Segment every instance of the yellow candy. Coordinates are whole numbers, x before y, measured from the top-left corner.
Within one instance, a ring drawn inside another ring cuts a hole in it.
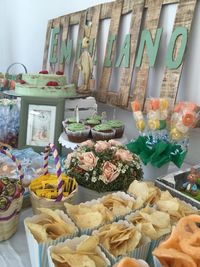
[[[160,109],[161,111],[164,110],[168,109],[169,105],[169,103],[167,99],[163,98],[161,98],[160,101]]]
[[[141,130],[139,131],[144,131],[145,127],[145,123],[144,120],[140,120],[136,122],[136,125],[137,129]]]
[[[42,197],[48,198],[51,199],[55,198],[59,195],[58,194],[57,190],[49,189],[42,189],[40,190],[36,190],[36,192],[35,192],[37,196]]]
[[[170,135],[172,139],[173,140],[178,141],[179,140],[183,137],[182,133],[175,128],[174,128],[170,131]]]
[[[152,119],[148,120],[148,125],[149,129],[154,131],[155,130],[159,129],[160,125],[160,121],[158,120],[150,120]]]

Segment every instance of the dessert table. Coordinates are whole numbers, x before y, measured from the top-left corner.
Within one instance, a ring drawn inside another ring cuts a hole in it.
[[[11,267],[9,266],[18,267],[31,267],[31,265],[28,248],[25,232],[23,220],[27,217],[29,217],[33,215],[32,210],[31,208],[27,208],[21,211],[20,222],[19,227],[17,232],[13,237],[6,241],[0,242],[0,267]],[[168,174],[167,176],[169,179],[170,173],[174,172],[178,170],[175,166],[171,164],[168,170]],[[82,196],[78,194],[76,202],[79,203],[81,202]],[[188,169],[189,165],[185,163],[182,167],[183,170]]]

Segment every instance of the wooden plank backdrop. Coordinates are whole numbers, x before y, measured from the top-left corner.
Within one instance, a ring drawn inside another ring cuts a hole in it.
[[[177,10],[174,25],[174,29],[179,26],[187,28],[188,37],[192,24],[193,16],[197,0],[117,0],[112,2],[101,4],[87,9],[50,20],[47,25],[46,40],[44,50],[43,69],[48,69],[54,73],[58,70],[63,71],[69,66],[64,62],[60,63],[59,60],[61,41],[66,43],[69,38],[69,27],[73,25],[78,25],[78,35],[75,54],[74,52],[75,63],[71,72],[72,76],[69,80],[78,86],[79,74],[79,70],[76,63],[81,51],[81,42],[84,35],[84,26],[92,23],[91,34],[92,45],[90,48],[90,52],[93,59],[95,61],[96,50],[99,33],[100,23],[105,19],[110,19],[110,24],[108,32],[110,37],[114,38],[111,51],[109,45],[109,37],[106,45],[106,49],[103,61],[102,74],[98,73],[99,85],[94,94],[99,101],[110,104],[130,109],[130,103],[137,98],[144,107],[146,97],[148,87],[149,73],[149,61],[145,46],[140,67],[136,67],[136,75],[132,94],[131,89],[132,78],[135,67],[137,53],[142,29],[147,29],[151,32],[152,41],[154,42],[156,31],[159,25],[160,18],[164,5],[177,4]],[[113,61],[116,55],[117,47],[117,43],[116,39],[120,34],[119,30],[122,16],[127,14],[131,14],[131,19],[129,32],[130,36],[130,58],[128,67],[121,67],[120,74],[120,78],[119,91],[114,88],[110,88],[110,84],[113,68],[116,67]],[[164,75],[161,88],[159,88],[161,97],[169,97],[174,105],[176,99],[183,67],[184,60],[176,69],[165,68]],[[56,44],[53,50],[53,55],[58,57],[57,61],[49,64],[49,54],[51,39],[51,31],[56,27],[63,29],[56,36]],[[181,38],[177,39],[173,53],[173,58],[176,58],[181,44]],[[105,59],[109,52],[110,56],[111,65],[105,63]]]

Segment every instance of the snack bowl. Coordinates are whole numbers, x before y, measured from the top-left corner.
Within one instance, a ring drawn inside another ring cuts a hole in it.
[[[49,247],[47,251],[49,266],[50,267],[55,267],[55,265],[52,259],[52,253],[58,253],[59,251],[59,249],[63,249],[65,246],[69,247],[72,251],[76,251],[81,244],[82,243],[89,239],[87,238],[92,238],[91,236],[85,235],[81,235],[83,236],[72,238],[74,239],[68,239],[64,242],[60,243],[55,246],[55,245]],[[105,267],[111,267],[111,264],[109,260],[106,256],[105,254],[100,247],[101,246],[96,246],[95,252],[105,262]],[[83,254],[83,247],[81,251]],[[78,258],[77,256],[76,258]],[[75,256],[74,257],[75,259]]]
[[[79,229],[81,234],[89,235],[96,229],[104,225],[118,220],[124,218],[124,216],[128,214],[133,211],[131,208],[127,208],[128,203],[135,203],[135,199],[124,192],[119,191],[114,193],[111,193],[101,198],[91,200],[91,201],[82,202],[77,205],[72,205],[69,203],[65,203],[66,210],[69,217],[72,219]],[[113,212],[110,207],[106,207],[106,200],[108,200],[110,206],[113,197],[115,202],[118,199],[124,201],[125,205],[120,207],[118,202],[114,207],[113,205]],[[85,227],[86,225],[83,221],[89,221],[89,218],[92,219],[90,225],[94,225],[91,227]],[[99,225],[97,222],[97,218],[99,218]],[[115,215],[115,209],[117,213]],[[110,196],[110,198],[107,197]]]
[[[145,244],[143,245],[139,245],[141,238],[142,235],[141,234],[138,229],[131,224],[124,220],[120,220],[112,223],[113,227],[122,225],[126,228],[124,229],[130,229],[137,230],[137,232],[136,236],[132,240],[133,243],[136,248],[132,249],[134,250],[125,251],[120,255],[114,256],[116,255],[111,254],[111,252],[100,242],[100,246],[104,252],[107,257],[110,261],[112,265],[116,263],[126,256],[127,257],[139,259],[146,261],[148,254],[150,246],[150,243]],[[103,226],[92,232],[92,235],[97,236],[101,235],[101,230],[105,231],[103,230],[104,226]],[[112,224],[106,226],[106,227],[110,226]],[[122,238],[122,236],[119,237]]]
[[[134,207],[135,203],[135,198],[126,193],[122,191],[116,191],[118,192],[113,192],[98,199],[99,202],[102,203],[106,206],[106,202],[108,201],[109,202],[108,205],[109,205],[108,209],[110,209],[110,201],[113,197],[113,201],[117,200],[118,199],[124,201],[124,204],[127,203],[124,207],[122,205],[120,209],[119,207],[120,206],[116,204],[116,213],[113,206],[114,221],[116,221],[125,218],[123,217],[135,211]],[[129,208],[128,206],[129,204]],[[109,198],[110,196],[110,199]]]
[[[81,235],[91,235],[92,231],[93,231],[106,224],[111,222],[113,220],[112,218],[104,217],[106,215],[103,210],[103,206],[100,202],[100,199],[93,199],[93,200],[85,202],[83,202],[77,205],[71,205],[70,203],[66,203],[64,204],[68,215],[74,223],[78,228],[80,232]]]
[[[66,223],[75,229],[73,233],[61,236],[53,240],[54,239],[49,239],[45,241],[41,242],[38,242],[34,236],[29,228],[29,224],[38,222],[38,220],[43,214],[34,215],[33,217],[29,217],[24,220],[25,231],[27,240],[30,258],[32,267],[49,267],[48,263],[47,254],[47,248],[50,246],[55,245],[66,240],[67,239],[72,238],[78,235],[79,234],[79,230],[78,229],[72,221],[64,212],[60,210],[56,210],[57,215]]]

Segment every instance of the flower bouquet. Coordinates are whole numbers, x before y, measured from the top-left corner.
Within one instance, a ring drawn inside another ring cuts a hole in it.
[[[189,130],[195,127],[198,117],[197,107],[194,103],[188,102],[181,102],[175,105],[174,110],[170,109],[169,100],[164,98],[155,99],[151,99],[147,109],[147,116],[144,116],[142,112],[138,101],[132,101],[133,116],[136,122],[136,126],[140,133],[139,137],[128,144],[127,147],[130,151],[138,155],[145,166],[149,163],[154,167],[160,168],[172,161],[176,166],[180,168],[187,153],[189,141]]]
[[[86,188],[100,192],[115,191],[119,190],[123,191],[127,190],[132,181],[136,179],[139,180],[142,178],[143,174],[139,158],[126,149],[120,142],[114,140],[106,141],[100,141],[94,142],[89,140],[80,144],[77,149],[68,155],[65,162],[66,174],[77,179],[78,184]]]

